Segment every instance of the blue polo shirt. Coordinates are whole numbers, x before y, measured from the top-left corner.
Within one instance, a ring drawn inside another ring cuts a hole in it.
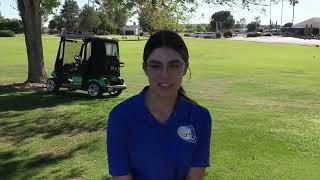
[[[184,180],[188,172],[191,167],[208,167],[210,164],[210,146],[211,124],[211,118],[208,110],[198,105],[190,103],[186,98],[179,96],[174,109],[169,118],[164,124],[157,121],[148,110],[144,101],[145,94],[147,87],[141,93],[126,100],[115,107],[109,115],[107,131],[107,146],[109,169],[110,176],[121,176],[130,174],[134,180]]]

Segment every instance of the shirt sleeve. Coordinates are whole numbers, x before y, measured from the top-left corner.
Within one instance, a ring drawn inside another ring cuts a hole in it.
[[[120,112],[116,110],[112,110],[109,115],[108,121],[107,132],[107,150],[108,158],[109,170],[109,174],[112,176],[121,176],[130,174],[129,169],[129,164],[128,141],[128,131],[127,124],[125,120],[122,115],[123,113]]]
[[[200,115],[196,116],[198,120],[199,124],[198,128],[197,146],[193,153],[192,158],[191,166],[194,167],[209,167],[210,165],[210,148],[211,130],[212,120],[209,111],[205,108],[204,111],[202,110]]]

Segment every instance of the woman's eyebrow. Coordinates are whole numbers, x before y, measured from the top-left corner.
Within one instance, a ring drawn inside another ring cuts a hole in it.
[[[148,63],[161,64],[162,64],[160,61],[152,60],[151,59]]]
[[[167,63],[168,64],[181,63],[182,61],[177,59],[176,60],[172,60]]]

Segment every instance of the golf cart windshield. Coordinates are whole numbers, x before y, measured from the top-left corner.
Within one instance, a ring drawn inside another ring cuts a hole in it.
[[[118,52],[117,45],[113,43],[105,42],[106,54],[106,56],[118,56]]]
[[[81,57],[82,57],[81,53],[82,43],[75,41],[67,41],[65,42],[64,57],[64,64],[70,64],[75,62],[75,58],[74,60],[75,55],[77,55]]]

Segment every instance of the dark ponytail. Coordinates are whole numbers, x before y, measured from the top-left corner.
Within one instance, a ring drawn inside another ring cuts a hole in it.
[[[178,95],[185,98],[186,100],[192,104],[196,104],[198,103],[187,96],[185,91],[182,86],[181,86],[178,91]]]

